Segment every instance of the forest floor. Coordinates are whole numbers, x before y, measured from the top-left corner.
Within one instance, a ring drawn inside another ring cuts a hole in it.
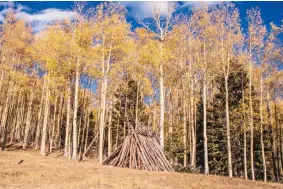
[[[53,153],[43,158],[38,151],[26,150],[16,150],[8,149],[8,151],[0,151],[0,188],[42,188],[64,188],[68,189],[75,188],[81,188],[86,189],[90,188],[97,189],[156,189],[209,189],[266,189],[270,188],[275,189],[282,189],[283,185],[281,184],[246,181],[242,179],[230,179],[226,177],[179,173],[155,172],[117,168],[110,166],[103,166],[99,165],[92,159],[88,159],[80,162],[64,159],[60,153]]]

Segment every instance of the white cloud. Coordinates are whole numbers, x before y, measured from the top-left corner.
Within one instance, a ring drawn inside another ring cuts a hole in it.
[[[31,9],[28,7],[24,5],[18,4],[16,6],[16,12],[26,11],[30,11]]]
[[[63,20],[69,18],[74,18],[75,16],[75,12],[71,11],[58,9],[54,8],[49,8],[51,9],[46,9],[41,11],[37,13],[32,14],[25,12],[19,12],[15,15],[20,19],[22,19],[31,22],[37,21],[50,22],[57,20]]]
[[[135,1],[137,2],[122,1],[124,2],[120,2],[120,3],[128,8],[128,14],[129,16],[134,18],[138,18],[138,17],[143,19],[149,17],[151,12],[152,8],[160,8],[161,12],[161,13],[166,14],[168,9],[169,2],[167,1],[156,1],[152,2],[148,1]],[[189,7],[190,8],[199,6],[203,3],[209,6],[215,5],[219,3],[219,1],[182,1],[181,3],[177,3],[176,1],[177,9],[187,8]]]
[[[52,23],[54,21],[59,20],[59,21],[67,19],[71,19],[75,17],[76,15],[76,13],[72,11],[58,9],[54,8],[49,8],[51,9],[46,9],[36,13],[30,14],[32,13],[24,12],[19,12],[16,14],[17,18],[22,19],[31,23],[32,26],[34,31],[37,32],[44,30],[48,24]]]
[[[127,7],[129,11],[128,12],[129,16],[134,18],[138,18],[138,17],[142,19],[149,17],[151,13],[152,8],[156,8],[160,9],[161,13],[162,14],[166,14],[168,10],[169,2],[167,1],[156,1],[152,2],[148,1],[140,1],[132,2],[124,1],[119,3]]]
[[[41,31],[45,29],[47,25],[57,20],[62,20],[75,18],[76,14],[74,11],[58,9],[56,8],[50,8],[42,10],[38,12],[30,13],[31,9],[28,7],[21,4],[13,4],[14,6],[15,13],[17,18],[20,19],[24,20],[28,22],[32,25],[34,31],[37,32]],[[8,10],[9,3],[7,2],[0,2],[0,7],[2,6],[4,7],[2,11],[0,11],[0,22],[4,22],[3,21]]]
[[[185,1],[181,2],[183,3],[181,7],[179,8],[192,7],[198,7],[202,5],[203,4],[210,6],[212,6],[220,3],[220,1]]]

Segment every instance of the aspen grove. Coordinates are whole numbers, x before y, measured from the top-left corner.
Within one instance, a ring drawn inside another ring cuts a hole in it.
[[[152,2],[151,15],[146,19],[137,19],[135,26],[128,21],[126,8],[118,3],[106,2],[95,7],[82,3],[74,3],[75,19],[54,22],[41,32],[33,32],[31,24],[17,18],[14,9],[10,8],[0,28],[0,143],[2,151],[15,143],[21,144],[22,148],[38,150],[43,156],[56,151],[61,151],[66,159],[81,160],[86,157],[98,158],[100,164],[117,149],[131,131],[143,127],[153,130],[159,138],[159,142],[175,171],[221,175],[256,180],[283,182],[283,66],[282,26],[278,26],[273,23],[263,23],[259,8],[252,8],[246,12],[245,29],[237,8],[232,2],[224,2],[211,6],[203,5],[194,9],[188,14],[178,13],[176,3],[169,2],[166,12]]]

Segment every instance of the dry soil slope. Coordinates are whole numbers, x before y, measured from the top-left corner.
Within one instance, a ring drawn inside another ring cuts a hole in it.
[[[268,183],[247,181],[240,179],[231,179],[224,177],[174,173],[154,172],[115,168],[108,166],[99,166],[92,160],[88,160],[81,162],[67,160],[57,154],[52,154],[46,157],[39,156],[39,152],[17,150],[15,151],[10,151],[0,152],[0,188],[67,188],[85,188],[106,189],[115,188],[132,189],[136,188],[145,189],[167,189],[171,188],[178,189],[184,188],[189,189],[215,189],[213,188],[225,189],[229,188],[234,189],[266,189],[271,188],[278,189],[282,189],[283,185]],[[21,164],[17,164],[20,160],[24,160]]]

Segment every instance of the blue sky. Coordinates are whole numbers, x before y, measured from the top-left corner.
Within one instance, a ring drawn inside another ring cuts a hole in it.
[[[31,1],[29,2],[21,1],[19,2],[13,2],[18,17],[27,20],[31,22],[36,32],[44,29],[45,25],[55,20],[61,20],[75,16],[72,10],[73,5],[73,1],[51,1],[47,2],[41,1]],[[239,2],[234,2],[239,9],[242,22],[242,26],[245,27],[245,22],[246,10],[252,7],[259,7],[261,11],[264,22],[267,26],[272,20],[276,25],[281,25],[281,20],[283,20],[283,2],[270,2],[250,1],[252,2],[244,1]],[[125,2],[119,2],[126,6],[128,10],[128,20],[135,24],[134,19],[138,17],[144,18],[149,12],[149,7],[150,3],[146,1],[132,2],[129,1]],[[190,10],[194,6],[198,6],[200,2],[179,2],[179,7],[182,11],[186,11]],[[0,22],[4,19],[8,4],[8,2],[0,2]],[[96,5],[101,2],[90,2],[89,5]],[[166,6],[166,2],[160,2],[160,6]],[[210,4],[214,4],[219,2],[207,2]]]

